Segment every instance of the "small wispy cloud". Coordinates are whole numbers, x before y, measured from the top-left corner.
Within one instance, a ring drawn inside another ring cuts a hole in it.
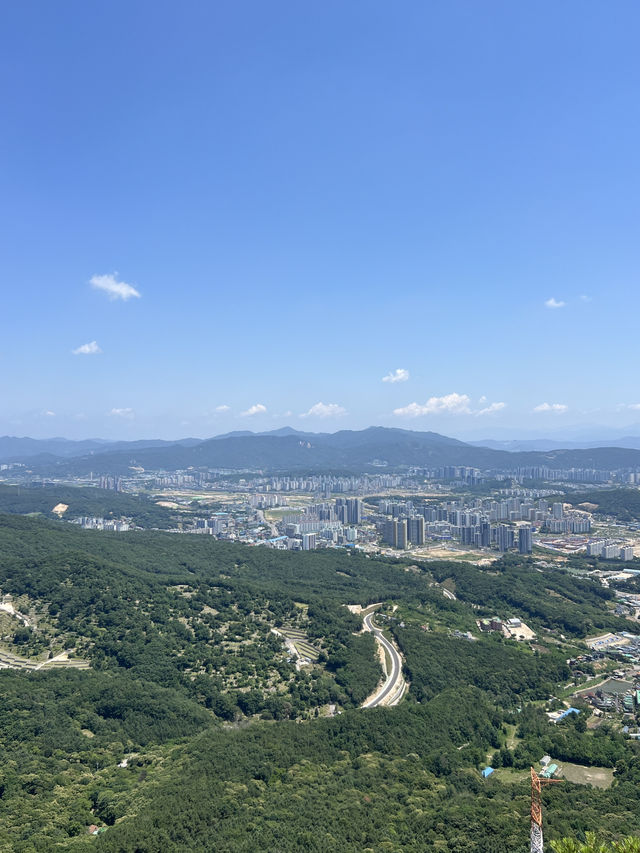
[[[555,413],[563,413],[567,411],[569,407],[565,404],[543,402],[533,408],[533,412],[540,413],[552,412]]]
[[[627,407],[628,409],[636,411],[640,410],[640,403],[634,403],[632,404],[628,404]]]
[[[134,410],[131,408],[112,408],[108,414],[110,416],[123,418],[128,419],[133,419],[135,416]]]
[[[504,402],[494,402],[484,408],[483,408],[476,412],[477,415],[480,416],[492,414],[501,411],[508,405]]]
[[[126,301],[132,298],[140,298],[141,294],[135,287],[123,281],[118,281],[115,274],[108,274],[106,275],[95,275],[91,277],[90,283],[93,288],[105,292],[111,300],[115,300],[119,299]]]
[[[46,410],[43,414],[47,417],[55,417],[56,415],[56,413],[50,410]]]
[[[566,303],[561,300],[557,300],[551,297],[545,301],[544,304],[547,308],[552,309],[557,309],[565,307]]]
[[[262,404],[258,403],[253,405],[246,410],[241,413],[241,416],[246,417],[254,416],[259,414],[263,414],[267,412],[267,408]]]
[[[392,383],[405,382],[409,380],[410,376],[409,371],[403,368],[399,368],[394,371],[389,372],[388,374],[382,377],[382,381],[388,383]]]
[[[335,403],[327,403],[319,402],[314,405],[306,412],[301,414],[300,417],[304,418],[311,417],[317,417],[321,418],[336,417],[345,415],[347,412],[345,408]]]
[[[586,294],[581,294],[580,296],[580,300],[584,302],[590,302],[592,301],[592,297]]]
[[[98,354],[102,352],[101,348],[99,346],[95,340],[78,347],[72,350],[72,354],[77,355],[85,355]]]
[[[229,405],[223,404],[216,407],[215,411],[219,413],[224,413],[230,411],[231,407]]]

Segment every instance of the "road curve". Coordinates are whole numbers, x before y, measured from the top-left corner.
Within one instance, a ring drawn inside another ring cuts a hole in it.
[[[400,655],[393,644],[386,638],[381,630],[375,626],[373,622],[374,610],[364,616],[363,622],[365,629],[373,633],[375,638],[383,647],[390,657],[391,661],[391,670],[387,675],[386,681],[380,690],[374,694],[375,695],[362,705],[363,708],[369,708],[378,706],[390,695],[399,691],[402,681],[402,661]]]

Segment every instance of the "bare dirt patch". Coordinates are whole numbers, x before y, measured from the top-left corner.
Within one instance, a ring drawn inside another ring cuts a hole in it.
[[[562,775],[567,781],[579,784],[585,784],[600,788],[609,788],[613,780],[613,769],[600,767],[590,767],[564,762],[561,765]]]

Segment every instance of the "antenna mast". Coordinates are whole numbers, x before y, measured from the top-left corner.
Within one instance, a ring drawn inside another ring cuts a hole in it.
[[[543,823],[542,812],[541,789],[542,785],[562,781],[552,779],[540,778],[532,766],[531,771],[531,820],[530,843],[530,853],[544,853],[543,836],[543,831],[542,827]]]

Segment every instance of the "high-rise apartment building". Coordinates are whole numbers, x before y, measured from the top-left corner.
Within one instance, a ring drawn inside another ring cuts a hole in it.
[[[519,527],[518,534],[518,545],[520,554],[528,554],[532,552],[533,541],[532,538],[532,529],[530,525],[523,525]]]
[[[396,547],[405,550],[408,546],[408,538],[407,519],[401,519],[395,522],[396,528],[395,535],[396,541]]]
[[[350,524],[358,524],[362,522],[363,510],[363,505],[362,500],[355,498],[351,498],[347,500],[347,522]]]
[[[407,525],[408,529],[407,536],[408,534],[408,539],[411,544],[419,546],[424,545],[425,537],[425,524],[424,517],[420,516],[409,518]]]
[[[306,551],[311,550],[315,550],[317,542],[317,533],[305,533],[302,537],[302,549]]]

